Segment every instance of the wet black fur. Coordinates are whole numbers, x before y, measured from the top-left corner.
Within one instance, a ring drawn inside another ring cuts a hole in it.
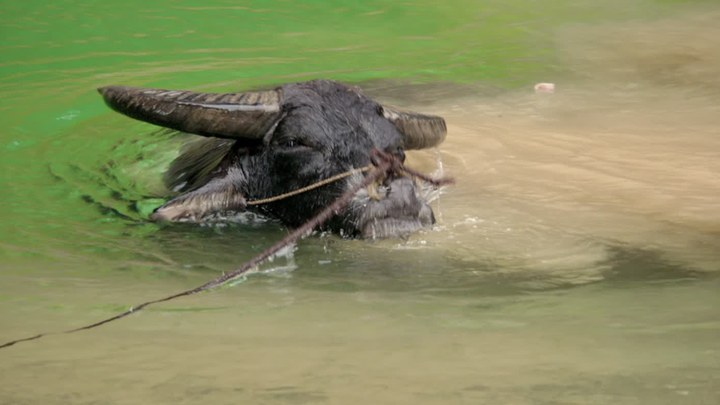
[[[215,193],[219,190],[240,194],[248,201],[275,196],[316,182],[348,170],[368,165],[373,147],[391,153],[404,159],[403,138],[395,125],[384,117],[380,105],[354,88],[330,81],[318,81],[281,86],[283,104],[281,108],[282,117],[275,127],[261,141],[231,140],[208,138],[193,143],[177,158],[168,172],[165,179],[169,188],[184,194],[171,201],[155,213],[161,213],[165,207],[181,207],[185,204],[192,212],[191,200],[204,198],[204,192]],[[414,184],[408,179],[390,181],[383,191],[391,199],[382,201],[359,197],[345,214],[337,217],[326,225],[329,229],[351,236],[386,237],[408,232],[433,223],[432,212],[427,204],[419,200]],[[276,203],[248,208],[279,220],[290,227],[297,227],[328,205],[347,189],[347,179]],[[198,219],[193,213],[189,212],[186,216]],[[383,223],[376,230],[372,225]],[[237,211],[243,207],[229,207]]]

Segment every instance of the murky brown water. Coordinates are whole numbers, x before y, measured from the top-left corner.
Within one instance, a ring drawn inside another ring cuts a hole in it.
[[[482,98],[464,97],[449,101],[450,93],[440,94],[435,111],[447,117],[451,139],[442,147],[441,160],[445,170],[458,176],[459,186],[448,192],[441,202],[444,232],[436,233],[438,244],[462,250],[461,257],[494,260],[505,271],[553,272],[553,276],[580,282],[602,277],[618,248],[643,250],[656,253],[662,260],[687,269],[714,272],[720,270],[720,75],[720,32],[713,20],[716,14],[648,24],[614,24],[587,31],[567,30],[558,34],[558,41],[565,50],[575,79],[558,82],[555,94],[535,94],[530,90]],[[453,234],[453,241],[447,242],[447,233]],[[425,156],[426,165],[435,158]]]
[[[458,184],[445,190],[437,203],[438,227],[404,241],[351,241],[322,236],[305,239],[292,254],[265,266],[271,273],[253,276],[237,286],[168,303],[90,332],[50,337],[0,351],[0,403],[19,404],[255,403],[260,404],[368,403],[627,404],[716,404],[720,400],[720,57],[718,11],[647,22],[630,22],[562,28],[553,39],[563,52],[564,73],[536,80],[556,82],[555,94],[535,94],[531,88],[510,92],[479,85],[440,84],[429,86],[368,83],[369,91],[389,101],[446,116],[450,135],[440,150],[413,154],[408,163],[455,176]],[[3,260],[0,290],[3,339],[90,323],[124,309],[129,305],[192,287],[236,265],[285,233],[271,225],[258,228],[187,228],[115,233],[96,221],[78,229],[89,237],[80,250],[63,250],[49,235],[21,253]],[[102,262],[89,252],[101,250],[111,258]],[[19,231],[35,238],[32,228]]]

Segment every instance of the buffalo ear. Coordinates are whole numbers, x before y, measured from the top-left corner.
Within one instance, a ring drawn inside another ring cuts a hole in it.
[[[154,211],[150,218],[156,221],[191,222],[200,222],[205,217],[214,213],[219,213],[227,211],[244,211],[247,205],[244,197],[236,187],[237,175],[233,176],[231,171],[225,178],[216,178],[198,189],[181,195],[171,200]]]
[[[393,123],[403,136],[404,140],[404,147],[406,150],[430,148],[438,145],[444,141],[447,130],[445,121],[442,117],[417,113],[403,110],[388,106],[382,105],[382,113],[384,117]]]
[[[164,176],[164,182],[167,188],[175,192],[187,192],[197,189],[206,184],[216,175],[219,168],[238,141],[216,138],[199,138],[184,145],[179,154],[173,161]]]

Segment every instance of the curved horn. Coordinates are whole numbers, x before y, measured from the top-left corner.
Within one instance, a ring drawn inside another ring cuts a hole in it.
[[[392,107],[382,106],[384,117],[391,121],[404,136],[405,150],[430,148],[438,145],[444,141],[447,131],[445,122],[443,118],[436,116],[403,111]]]
[[[98,89],[107,104],[114,110],[136,119],[169,128],[199,135],[223,138],[240,139],[260,139],[276,124],[280,117],[280,91],[215,94],[217,93],[200,93],[188,91],[173,91],[158,89],[148,89],[120,86],[106,86]]]

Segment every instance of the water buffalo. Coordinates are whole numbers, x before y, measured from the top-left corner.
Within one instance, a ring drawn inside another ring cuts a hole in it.
[[[111,108],[130,117],[171,129],[206,137],[189,145],[172,164],[164,178],[169,188],[180,194],[154,211],[151,219],[170,221],[201,221],[211,215],[249,210],[274,218],[291,227],[299,226],[361,179],[362,174],[280,201],[249,207],[245,202],[281,194],[314,183],[350,169],[364,167],[370,163],[373,148],[390,153],[404,161],[404,150],[434,147],[444,140],[446,132],[445,121],[440,117],[403,111],[380,104],[366,96],[357,88],[325,79],[287,85],[267,91],[219,94],[112,86],[98,89]],[[434,223],[434,214],[412,178],[394,175],[372,190],[359,191],[346,211],[327,223],[324,228],[347,236],[380,238],[404,235]]]

